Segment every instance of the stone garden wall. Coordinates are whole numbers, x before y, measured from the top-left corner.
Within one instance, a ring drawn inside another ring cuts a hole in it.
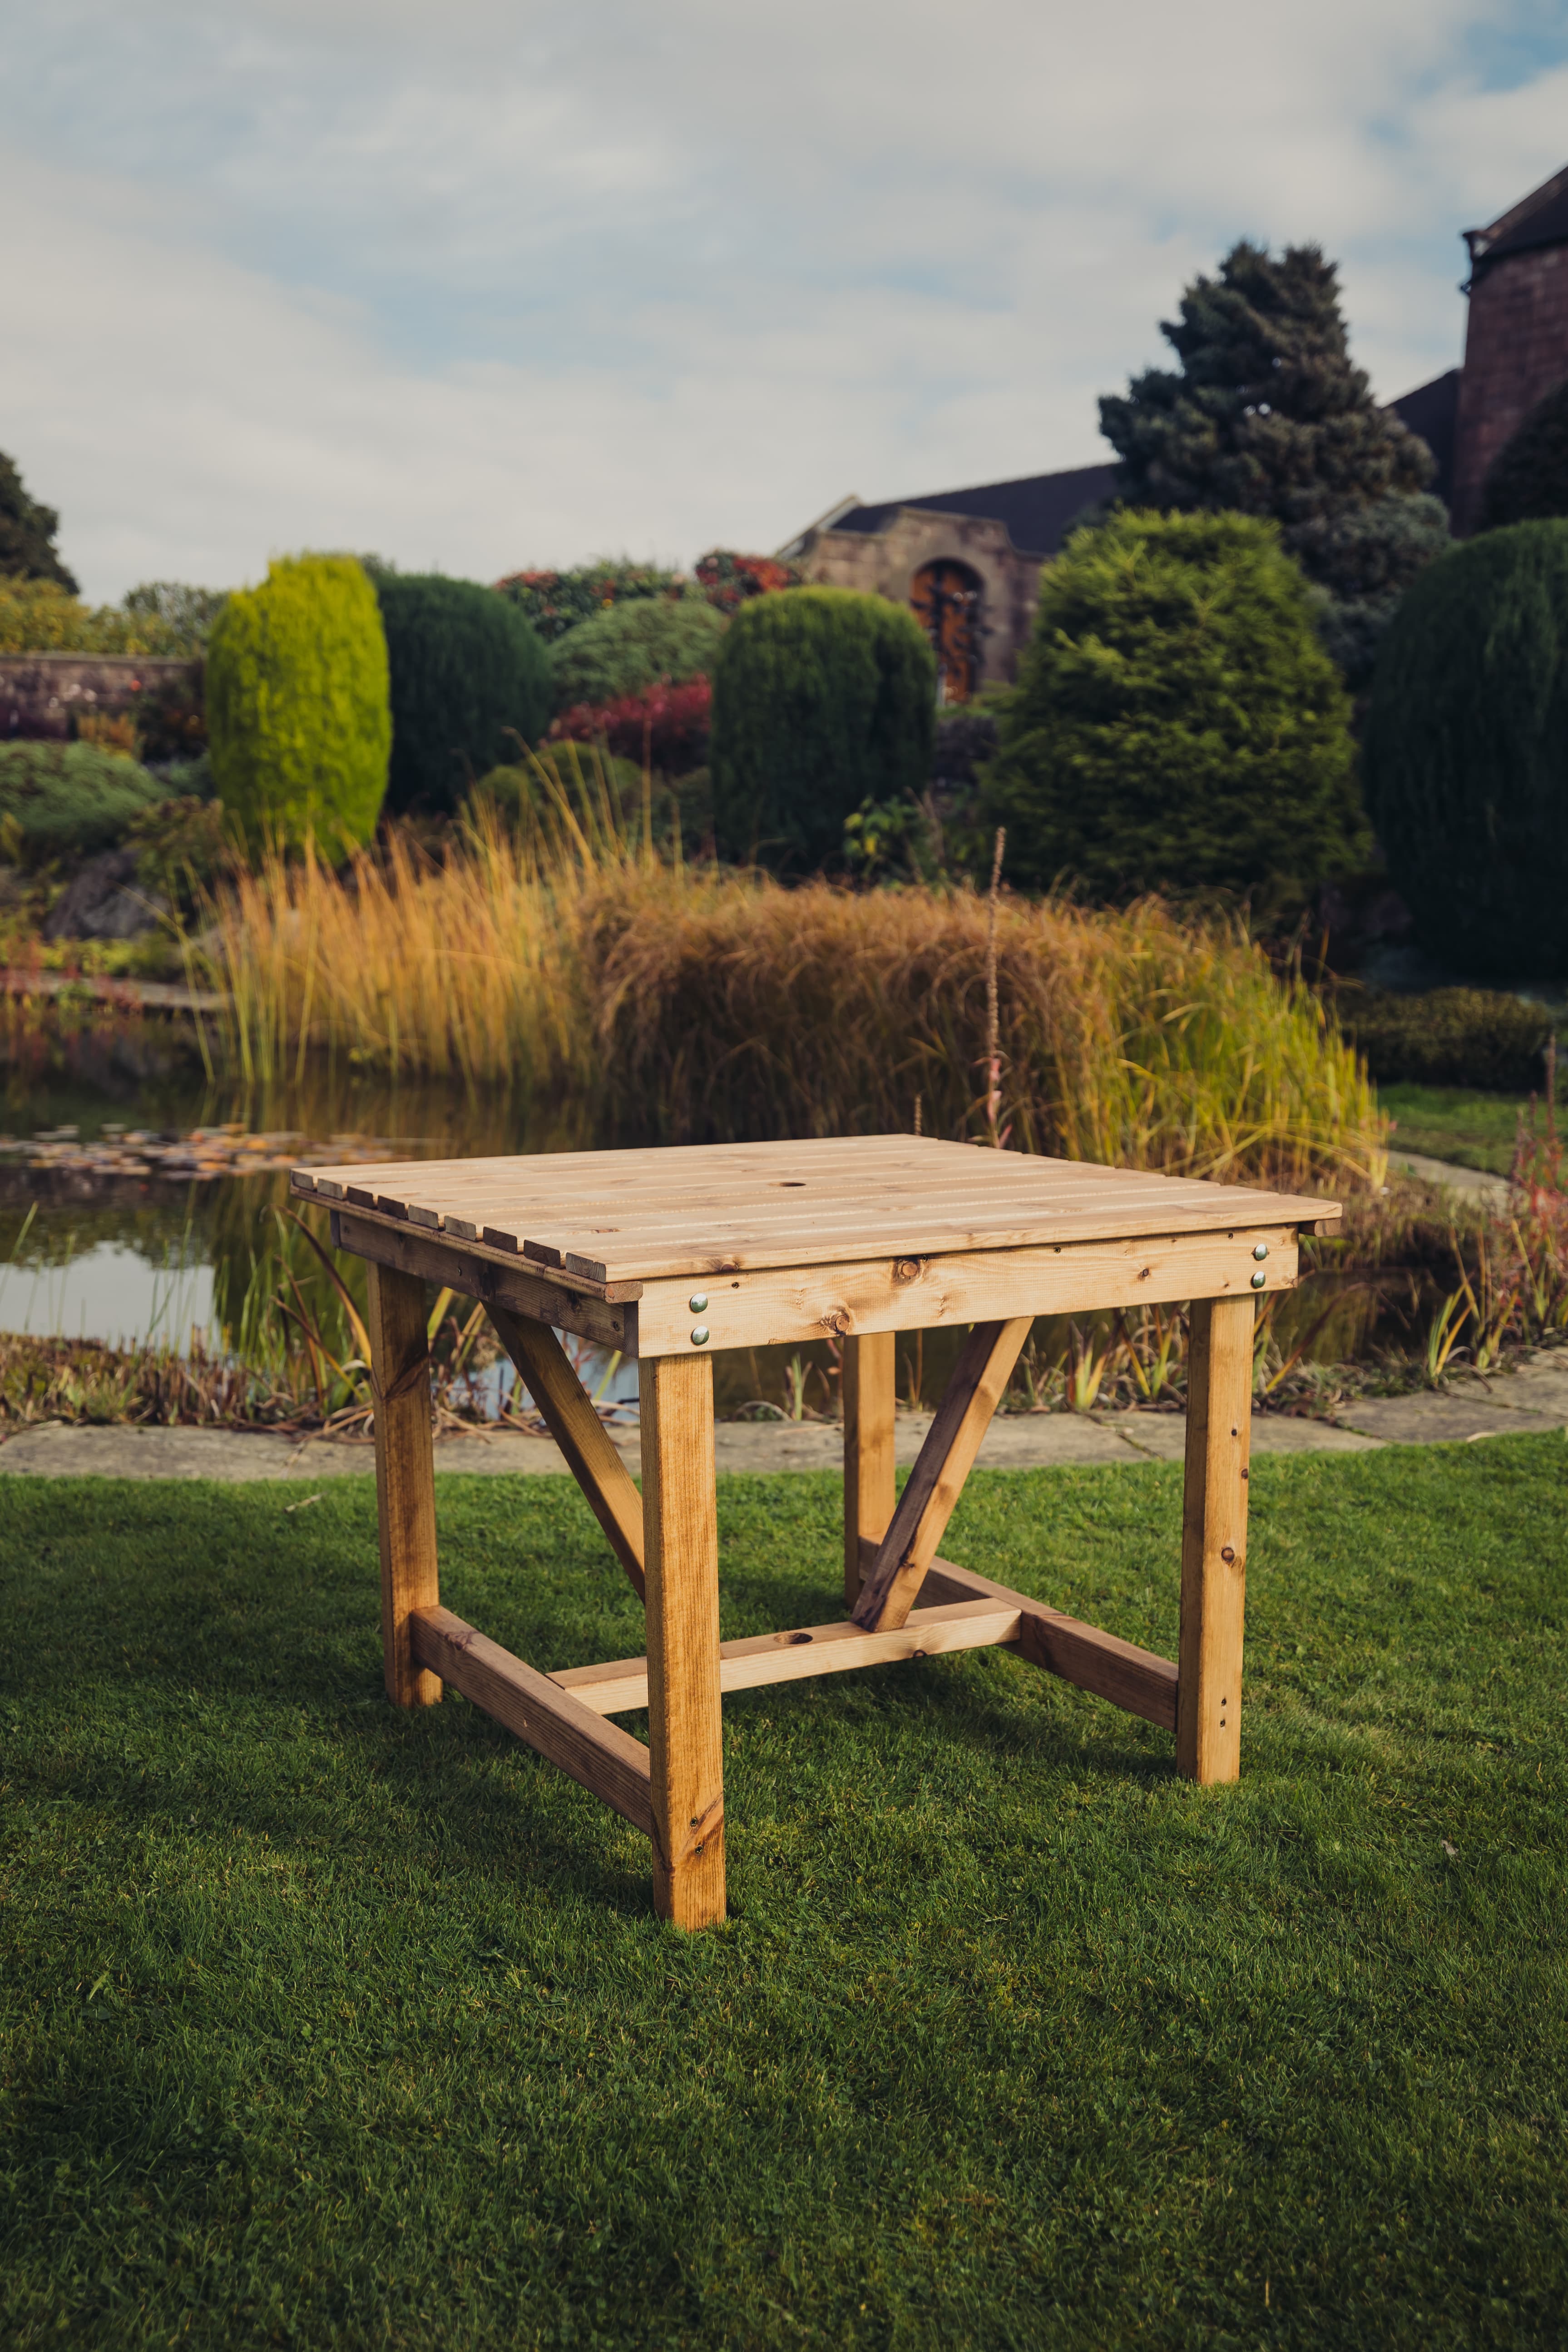
[[[198,684],[202,665],[198,659],[60,653],[0,656],[0,740],[16,738],[67,740],[74,733],[73,719],[84,713],[113,713],[125,709],[143,688]]]

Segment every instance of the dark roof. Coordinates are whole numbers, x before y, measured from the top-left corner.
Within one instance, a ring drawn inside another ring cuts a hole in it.
[[[1116,467],[1108,463],[940,493],[917,495],[877,504],[853,506],[828,523],[828,530],[878,535],[888,529],[900,510],[912,509],[1001,521],[1018,552],[1045,560],[1058,553],[1069,530],[1085,511],[1116,494]],[[1438,467],[1432,489],[1447,502],[1450,493],[1460,371],[1454,369],[1389,404],[1408,428],[1428,443]]]
[[[1460,371],[1456,367],[1390,404],[1391,409],[1411,431],[1427,443],[1436,462],[1436,473],[1430,488],[1447,504],[1451,498]]]
[[[1464,232],[1476,276],[1507,255],[1568,242],[1568,172],[1566,168],[1524,198],[1484,229]]]
[[[858,506],[836,519],[830,526],[833,530],[877,534],[886,530],[901,509],[998,520],[1004,524],[1016,551],[1043,559],[1057,553],[1069,528],[1085,509],[1111,496],[1115,488],[1115,467],[1104,464],[952,491],[903,498],[875,506]]]

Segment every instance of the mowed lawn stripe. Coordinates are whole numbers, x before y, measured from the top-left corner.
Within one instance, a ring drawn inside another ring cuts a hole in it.
[[[0,2342],[232,2346],[1558,2344],[1568,2307],[1564,2140],[1568,1445],[1558,1436],[1255,1464],[1242,1784],[1205,1791],[1175,1780],[1170,1737],[991,1650],[731,1695],[724,1711],[731,1921],[686,1939],[651,1916],[647,1841],[459,1699],[404,1718],[381,1697],[374,1496],[365,1483],[243,1487],[7,1480],[0,1538]],[[1174,1655],[1180,1480],[1177,1468],[975,1474],[945,1538],[952,1558],[1166,1655]],[[439,1485],[444,1602],[542,1669],[641,1653],[641,1612],[584,1502],[561,1481],[450,1478]],[[840,1608],[839,1480],[800,1475],[721,1482],[725,1638],[831,1619]]]

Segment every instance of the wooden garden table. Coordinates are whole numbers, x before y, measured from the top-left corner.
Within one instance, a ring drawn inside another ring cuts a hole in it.
[[[1296,1284],[1300,1232],[1327,1230],[1338,1204],[900,1135],[786,1143],[598,1152],[295,1171],[292,1192],[330,1209],[333,1244],[368,1259],[385,1684],[398,1705],[430,1705],[448,1682],[650,1836],[657,1908],[686,1929],[725,1916],[721,1699],[724,1691],[970,1647],[1010,1643],[1019,1656],[1174,1733],[1177,1769],[1202,1783],[1237,1778],[1254,1298]],[[937,1557],[943,1532],[1035,1317],[1192,1300],[1178,1663],[1173,1663]],[[547,1674],[520,1660],[439,1605],[425,1282],[479,1298],[647,1610],[647,1656]],[[716,1349],[805,1341],[834,1334],[842,1340],[845,1459],[845,1621],[720,1643],[711,1353]],[[947,1326],[973,1327],[901,1497],[894,1486],[895,1334]],[[640,1497],[555,1333],[572,1332],[640,1362],[643,1485]],[[606,1718],[647,1707],[647,1746]]]

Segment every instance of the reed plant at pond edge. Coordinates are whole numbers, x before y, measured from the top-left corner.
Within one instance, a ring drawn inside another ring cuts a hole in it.
[[[265,859],[214,907],[192,973],[228,999],[210,1049],[247,1078],[288,1076],[321,1050],[391,1075],[452,1077],[581,1108],[584,1142],[703,1141],[912,1129],[969,1140],[1009,1130],[1012,1148],[1204,1177],[1351,1189],[1382,1181],[1385,1129],[1363,1068],[1304,984],[1278,978],[1238,923],[1186,921],[1152,898],[1119,913],[1004,897],[992,925],[986,899],[966,888],[853,893],[820,881],[787,890],[754,873],[670,864],[589,805],[522,839],[481,813],[462,850],[437,866],[402,832],[337,874],[317,857]],[[989,1103],[988,973],[994,957],[1000,1105]]]

